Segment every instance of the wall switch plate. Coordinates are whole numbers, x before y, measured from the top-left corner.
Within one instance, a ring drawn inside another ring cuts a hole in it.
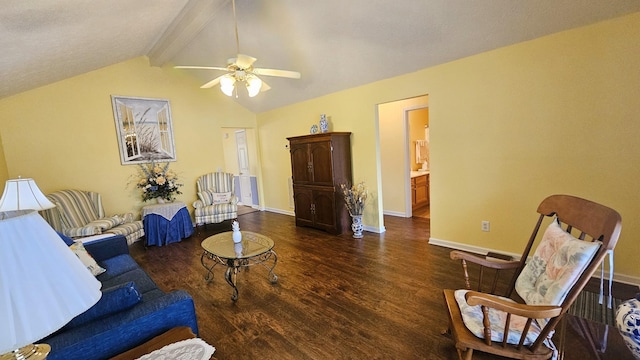
[[[484,232],[489,232],[490,230],[490,222],[488,221],[482,221],[481,224],[481,230]]]

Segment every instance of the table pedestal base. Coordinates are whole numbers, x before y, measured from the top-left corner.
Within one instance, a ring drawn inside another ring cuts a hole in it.
[[[233,288],[233,293],[231,297],[232,301],[237,301],[238,297],[237,278],[237,273],[243,268],[247,268],[250,266],[261,264],[263,266],[269,271],[268,278],[272,284],[277,283],[278,279],[277,275],[274,273],[274,269],[277,263],[277,254],[272,249],[264,253],[253,257],[236,259],[224,259],[205,250],[201,257],[201,264],[208,270],[204,277],[207,282],[210,282],[213,278],[213,269],[217,264],[226,265],[225,278],[226,282]],[[273,260],[272,266],[268,266],[269,260]]]

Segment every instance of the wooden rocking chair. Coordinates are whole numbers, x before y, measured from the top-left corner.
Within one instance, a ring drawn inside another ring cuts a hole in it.
[[[615,210],[587,200],[567,195],[553,195],[543,200],[537,210],[540,215],[529,240],[520,259],[516,261],[492,260],[459,251],[451,251],[450,258],[461,261],[467,290],[444,290],[444,296],[450,319],[449,330],[453,338],[460,359],[471,359],[475,350],[511,358],[526,359],[548,359],[554,355],[555,347],[551,341],[555,327],[569,308],[608,252],[614,249],[621,230],[621,217]],[[500,270],[515,270],[504,297],[494,295]],[[496,270],[490,294],[481,292],[483,268],[491,268]],[[467,261],[480,265],[478,291],[471,291]],[[545,217],[555,217],[548,228],[543,232],[542,239],[531,259],[527,260]]]

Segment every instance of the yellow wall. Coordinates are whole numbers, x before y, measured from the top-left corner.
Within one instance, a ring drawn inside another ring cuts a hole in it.
[[[383,231],[380,152],[377,104],[429,94],[431,194],[431,240],[518,253],[536,216],[535,207],[545,196],[555,193],[569,193],[599,201],[620,211],[624,220],[622,235],[616,254],[616,273],[640,279],[635,234],[640,233],[640,188],[636,185],[640,175],[640,47],[640,12],[628,16],[518,44],[405,75],[338,92],[257,115],[257,145],[262,176],[261,203],[269,210],[291,213],[287,180],[292,175],[286,137],[307,134],[322,112],[328,115],[334,131],[352,131],[353,181],[365,181],[372,193],[363,221],[368,229]],[[170,99],[178,161],[172,166],[185,182],[184,193],[178,198],[190,204],[195,198],[195,177],[224,166],[221,142],[223,127],[256,127],[256,115],[236,105],[218,91],[200,91],[198,82],[179,71],[149,67],[146,58],[139,58],[0,100],[0,129],[8,177],[34,177],[44,192],[73,187],[103,192],[107,212],[134,211],[141,206],[138,192],[126,185],[136,167],[120,165],[110,98],[110,94]],[[491,233],[480,232],[480,221],[491,220]],[[4,170],[0,160],[0,178]]]
[[[5,185],[1,185],[2,183],[3,184],[9,179],[9,175],[8,170],[6,164],[3,147],[2,142],[2,137],[0,132],[0,184],[0,185],[3,190]]]
[[[635,261],[640,254],[635,235],[640,231],[640,224],[636,220],[640,214],[640,188],[636,184],[640,174],[640,85],[640,12],[632,15],[527,42],[447,64],[423,72],[423,81],[429,82],[432,178],[431,237],[483,247],[518,252],[532,226],[537,204],[549,194],[566,193],[588,198],[615,208],[621,213],[624,224],[616,258],[616,272],[639,277],[640,269]],[[491,220],[491,232],[480,232],[481,220]]]
[[[617,209],[623,216],[624,225],[616,256],[616,273],[639,278],[640,271],[635,261],[640,255],[634,234],[640,233],[640,187],[636,186],[640,175],[640,55],[640,12],[632,15],[510,46],[413,73],[332,94],[258,115],[265,182],[265,195],[268,206],[286,209],[286,178],[291,175],[285,137],[304,134],[320,113],[331,114],[336,131],[352,131],[354,180],[365,180],[373,191],[381,189],[375,105],[429,93],[431,165],[431,239],[490,249],[519,253],[536,217],[535,209],[543,198],[553,193],[568,193],[598,201]],[[382,211],[375,195],[365,211],[364,224],[373,227],[382,227]],[[480,232],[481,220],[491,220],[491,232]]]
[[[103,196],[103,204],[107,213],[132,211],[138,214],[142,204],[139,191],[130,183],[137,171],[137,165],[121,166],[110,95],[168,99],[171,107],[177,161],[170,165],[184,185],[178,199],[190,205],[196,199],[195,180],[199,175],[224,167],[221,128],[227,126],[255,127],[255,115],[240,106],[216,90],[201,90],[192,77],[171,68],[163,69],[149,66],[147,58],[141,57],[0,100],[0,130],[9,177],[33,177],[45,193],[66,188],[75,188],[100,192]]]

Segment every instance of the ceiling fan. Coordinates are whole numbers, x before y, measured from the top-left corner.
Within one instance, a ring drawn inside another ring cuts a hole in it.
[[[259,75],[290,78],[295,79],[299,79],[302,75],[298,72],[285,70],[258,68],[252,67],[257,59],[239,52],[239,41],[236,14],[235,0],[232,0],[232,4],[235,27],[235,31],[237,51],[236,57],[228,58],[226,67],[206,66],[196,66],[178,65],[173,68],[190,69],[221,70],[229,72],[217,77],[201,86],[201,88],[211,88],[219,83],[222,92],[228,96],[232,96],[235,90],[237,98],[236,83],[244,83],[248,91],[248,95],[252,97],[256,96],[260,91],[266,91],[271,88],[258,77]]]

